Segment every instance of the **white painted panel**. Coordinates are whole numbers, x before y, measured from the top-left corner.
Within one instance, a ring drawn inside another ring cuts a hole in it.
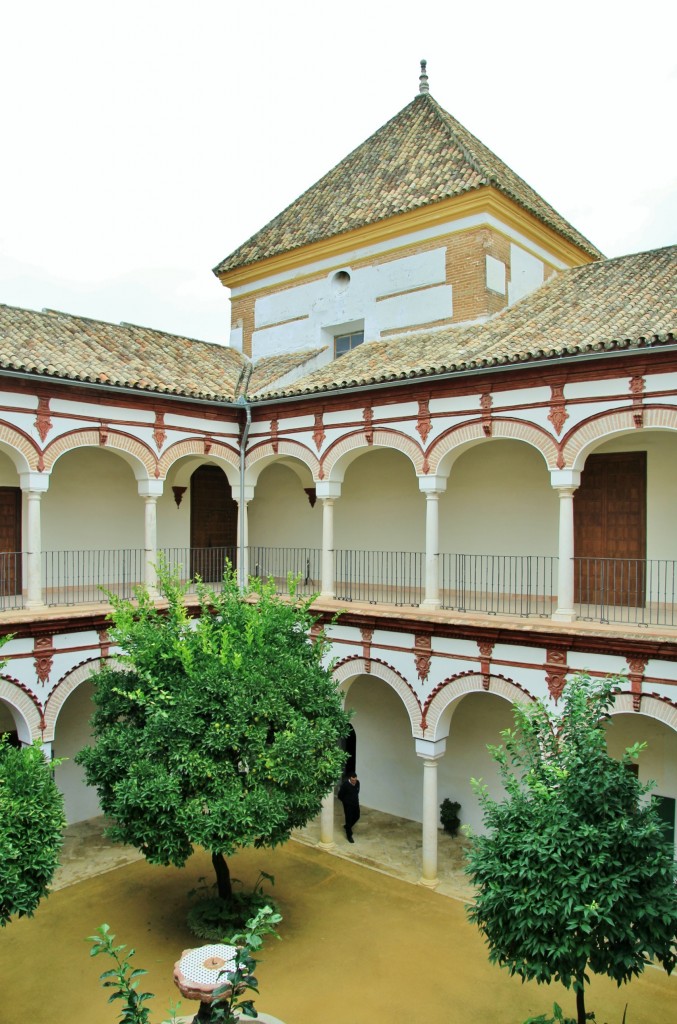
[[[664,661],[656,659],[650,659],[647,664],[645,675],[648,677],[658,677],[677,682],[677,663]],[[672,687],[670,691],[672,700],[677,700],[677,694]]]
[[[129,396],[130,400],[129,406],[122,415],[120,406],[108,405],[103,402],[101,404],[83,401],[51,399],[50,406],[52,413],[58,413],[66,416],[70,415],[90,417],[94,419],[103,419],[114,422],[120,418],[133,419],[137,422],[146,423],[153,423],[155,417],[151,410],[135,407],[135,400],[133,396]]]
[[[486,254],[486,284],[488,289],[504,296],[506,289],[506,265],[502,261]]]
[[[36,410],[38,405],[38,400],[36,396],[19,392],[8,392],[0,391],[0,405],[7,406],[17,409]]]
[[[439,248],[379,265],[375,267],[374,283],[376,296],[383,296],[431,285],[444,283],[446,279],[446,248]]]
[[[590,671],[599,672],[605,675],[627,675],[628,667],[626,659],[622,657],[611,655],[602,655],[589,652],[569,651],[567,661],[570,671],[576,673],[584,673]]]
[[[530,389],[523,388],[496,392],[492,394],[492,407],[496,409],[521,405],[530,405],[538,403],[546,404],[549,408],[551,396],[550,387],[535,387]],[[527,417],[532,417],[532,410],[524,410],[519,413]]]
[[[629,395],[628,377],[623,377],[599,380],[590,380],[568,383],[565,388],[564,394],[567,399],[574,399],[587,398],[594,399],[601,396]]]
[[[541,285],[544,279],[544,263],[520,246],[511,243],[510,252],[510,281],[508,287],[508,296],[509,304],[512,304],[524,296],[529,294]]]
[[[452,303],[452,286],[444,285],[406,294],[383,300],[377,304],[376,314],[380,331],[389,330],[451,318],[453,314]]]
[[[231,328],[229,339],[229,347],[241,352],[243,348],[243,329],[241,325]]]
[[[303,319],[278,326],[255,331],[252,337],[252,357],[254,361],[261,358],[292,351],[315,347],[321,344],[320,338],[313,334],[313,328],[309,319]]]
[[[255,303],[255,322],[256,328],[262,328],[275,324],[281,324],[285,321],[306,317],[314,304],[330,286],[328,280],[324,279],[319,281],[301,284],[270,295],[258,298]]]

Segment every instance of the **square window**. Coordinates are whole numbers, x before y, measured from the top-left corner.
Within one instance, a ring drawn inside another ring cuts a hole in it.
[[[363,343],[364,339],[364,331],[358,331],[347,334],[336,336],[334,340],[334,350],[335,358],[345,354],[354,348]]]

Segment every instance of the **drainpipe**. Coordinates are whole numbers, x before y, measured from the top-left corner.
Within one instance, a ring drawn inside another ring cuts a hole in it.
[[[236,403],[239,407],[244,408],[246,417],[240,441],[240,500],[239,535],[238,575],[240,592],[246,590],[247,580],[244,572],[245,562],[245,538],[246,504],[244,497],[245,491],[245,459],[246,447],[251,424],[251,407],[244,395],[240,395]]]

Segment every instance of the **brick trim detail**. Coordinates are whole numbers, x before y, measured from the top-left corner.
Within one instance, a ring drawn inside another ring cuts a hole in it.
[[[5,677],[0,677],[0,699],[10,706],[21,718],[31,740],[42,739],[42,716],[40,707],[36,700],[31,697],[19,683]]]
[[[459,702],[462,697],[470,693],[487,692],[503,698],[511,704],[533,700],[532,696],[522,687],[508,679],[499,675],[490,675],[488,689],[484,674],[471,671],[463,675],[452,677],[436,688],[425,710],[422,725],[425,731],[425,738],[434,741],[445,738],[448,734],[441,735],[445,713],[450,706]],[[447,724],[449,724],[455,708],[452,708]]]
[[[616,696],[615,703],[610,713],[612,717],[621,714],[630,714],[638,712],[648,717],[663,723],[677,733],[677,707],[667,699],[650,694],[642,694],[638,707],[636,707],[635,694],[629,693],[621,693]]]
[[[391,666],[377,659],[360,657],[352,657],[342,661],[334,668],[333,675],[340,690],[346,694],[355,678],[361,675],[367,675],[371,678],[377,678],[384,682],[397,693],[405,707],[409,718],[413,737],[422,738],[424,734],[420,726],[421,718],[421,706],[411,687],[404,678]]]
[[[595,447],[599,442],[615,434],[636,432],[639,425],[635,419],[636,409],[626,408],[586,420],[580,427],[573,430],[567,439],[563,448],[564,464],[578,470],[582,468],[590,449]],[[677,430],[677,409],[665,407],[649,407],[645,405],[642,408],[642,428]]]
[[[205,437],[199,437],[177,442],[166,449],[158,463],[159,477],[164,480],[172,466],[180,459],[187,456],[199,456],[202,460],[205,456]],[[221,459],[234,468],[239,468],[239,456],[236,450],[222,442],[210,439],[209,457]]]
[[[259,462],[265,459],[271,462],[282,456],[291,456],[296,458],[307,466],[311,473],[314,480],[320,479],[320,464],[318,458],[304,445],[299,442],[287,440],[278,440],[276,446],[272,442],[264,443],[252,450],[246,457],[246,468],[251,469]]]
[[[343,457],[352,452],[373,447],[380,447],[399,451],[409,458],[413,465],[417,475],[421,475],[425,472],[423,453],[418,445],[406,435],[398,431],[382,429],[376,429],[370,432],[364,431],[359,431],[340,439],[329,448],[322,461],[322,480],[330,477]]]
[[[63,435],[46,447],[44,454],[44,470],[51,470],[58,458],[66,452],[86,447],[100,447],[105,443],[106,448],[126,453],[141,463],[149,478],[157,477],[158,464],[155,456],[149,447],[130,435],[106,428],[104,433],[103,424],[101,429],[87,429]]]
[[[551,437],[541,429],[517,420],[506,420],[493,417],[491,421],[491,437],[496,438],[514,439],[525,442],[538,450],[546,462],[548,469],[552,470],[557,467],[558,447]],[[486,421],[475,421],[453,427],[432,444],[426,456],[430,475],[438,473],[440,464],[446,455],[453,452],[455,457],[460,454],[463,447],[479,440],[485,441],[488,437],[485,431]]]
[[[66,700],[75,689],[89,678],[92,674],[100,669],[104,663],[102,658],[94,658],[78,664],[64,676],[50,694],[45,705],[44,722],[44,734],[43,738],[45,742],[54,740],[58,716]],[[107,659],[107,664],[115,663],[115,659]]]
[[[6,444],[25,460],[26,466],[16,466],[18,472],[33,471],[39,470],[40,454],[35,444],[22,432],[4,422],[0,422],[0,441]]]

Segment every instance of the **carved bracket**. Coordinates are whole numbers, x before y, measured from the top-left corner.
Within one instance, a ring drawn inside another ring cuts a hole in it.
[[[482,428],[486,437],[492,437],[492,421],[491,417],[492,401],[491,393],[488,392],[481,395],[480,400],[480,406],[482,413]]]
[[[319,452],[326,436],[323,426],[323,411],[315,412],[314,421],[313,439],[318,452]]]
[[[547,649],[546,653],[545,676],[549,692],[556,704],[562,693],[565,684],[568,671],[567,658],[567,651],[559,649]]]
[[[423,681],[427,680],[430,671],[431,653],[431,636],[425,635],[417,634],[415,638],[415,645],[414,649],[416,669],[420,680]]]
[[[563,385],[551,385],[551,400],[548,418],[553,425],[556,434],[560,434],[564,424],[569,417],[566,407],[566,402],[564,396],[564,389]]]
[[[47,683],[52,669],[54,652],[53,643],[53,638],[50,636],[35,637],[33,654],[36,673],[41,683]]]
[[[416,428],[424,444],[431,430],[431,422],[428,398],[419,400],[419,405],[418,418]]]

